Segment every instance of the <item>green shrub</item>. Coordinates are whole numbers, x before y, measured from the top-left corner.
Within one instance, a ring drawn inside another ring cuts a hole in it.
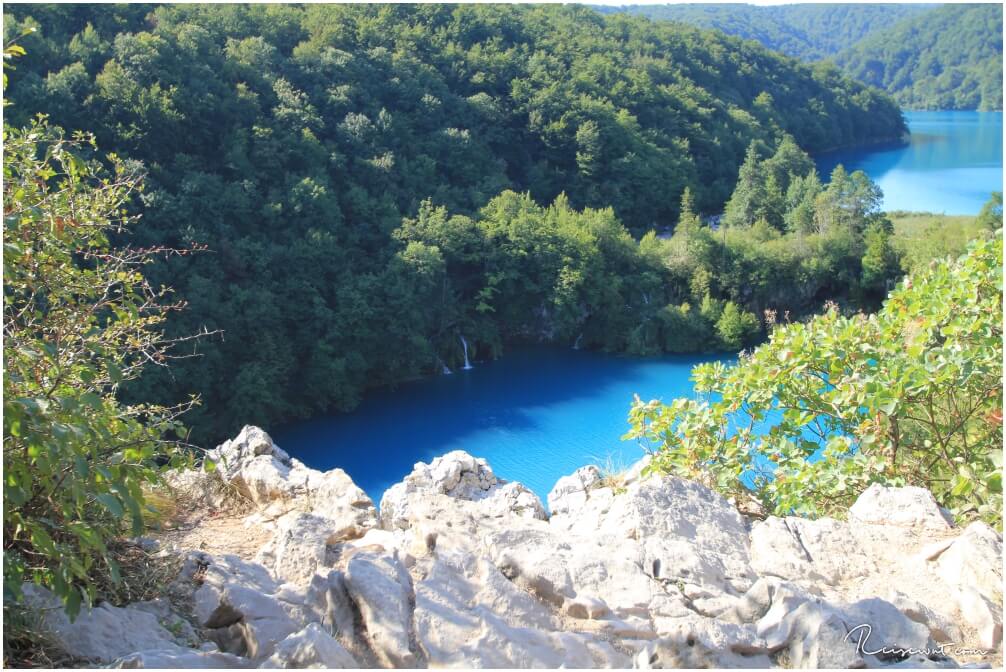
[[[147,505],[140,487],[157,479],[159,466],[169,463],[177,444],[167,438],[183,431],[176,417],[194,401],[172,408],[149,405],[126,405],[116,400],[116,390],[149,363],[166,365],[170,344],[158,331],[170,306],[161,303],[168,290],[151,288],[139,270],[155,255],[171,251],[112,247],[108,236],[122,234],[129,221],[123,214],[126,201],[141,181],[130,165],[109,156],[114,172],[105,172],[98,161],[86,158],[94,143],[82,134],[68,140],[41,117],[25,129],[4,131],[4,307],[3,450],[4,506],[3,531],[5,608],[19,600],[23,580],[47,587],[62,599],[71,618],[96,596],[98,583],[118,580],[119,569],[108,544],[122,533],[140,534]]]
[[[993,239],[977,241],[959,261],[941,260],[900,284],[877,315],[842,316],[834,308],[806,323],[784,324],[773,331],[770,340],[732,366],[712,362],[694,368],[697,391],[721,395],[716,402],[679,399],[667,405],[636,400],[629,417],[631,428],[625,438],[637,438],[656,451],[651,468],[699,480],[728,494],[745,491],[741,476],[751,478],[754,493],[772,513],[808,515],[841,514],[871,482],[927,487],[961,521],[978,518],[1001,528],[1002,492],[1002,232]]]
[[[742,310],[733,301],[727,301],[716,323],[716,331],[721,341],[726,348],[736,350],[754,340],[759,335],[760,327],[757,317],[752,313]]]

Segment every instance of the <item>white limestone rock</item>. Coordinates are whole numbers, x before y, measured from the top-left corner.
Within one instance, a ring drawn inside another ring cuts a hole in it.
[[[470,553],[438,553],[433,557],[422,559],[416,567],[423,578],[416,583],[415,608],[416,638],[428,657],[427,664],[432,667],[524,668],[533,667],[626,667],[629,660],[608,643],[591,635],[562,631],[556,618],[544,604],[519,589],[488,561]]]
[[[343,571],[333,570],[326,574],[318,573],[313,576],[305,594],[305,607],[309,615],[308,619],[319,623],[346,645],[353,645],[355,623],[354,606],[346,588]]]
[[[751,567],[759,574],[774,576],[789,580],[832,585],[877,571],[876,565],[864,551],[847,523],[827,518],[812,520],[794,517],[779,518],[773,516],[754,524],[750,536]]]
[[[311,623],[303,629],[289,636],[277,645],[273,654],[258,667],[262,668],[283,669],[293,668],[300,669],[354,669],[360,666],[349,652],[317,623]]]
[[[849,510],[850,522],[924,528],[938,530],[950,530],[953,526],[953,521],[947,517],[930,492],[923,488],[910,486],[902,487],[888,487],[875,483],[863,492]]]
[[[790,668],[862,668],[868,665],[858,645],[858,640],[852,640],[848,637],[849,627],[839,611],[826,605],[811,601],[807,601],[788,614],[780,624],[780,628],[786,632],[787,651]]]
[[[983,522],[978,521],[969,525],[960,536],[936,558],[938,574],[951,586],[960,588],[967,587],[975,588],[991,600],[1001,604],[1003,599],[1002,550],[1002,539],[993,529]]]
[[[699,484],[674,477],[646,479],[628,487],[625,493],[615,496],[610,507],[598,516],[596,523],[600,529],[637,539],[644,549],[644,571],[660,581],[681,580],[710,587],[718,592],[739,593],[747,590],[756,578],[751,569],[745,522],[736,509],[718,494]],[[589,504],[583,510],[583,525],[592,518],[587,513],[593,507]]]
[[[247,562],[235,556],[205,556],[200,560],[205,564],[201,584],[193,593],[194,613],[199,622],[223,651],[259,660],[270,656],[277,645],[292,633],[300,629],[310,613],[304,605],[304,596],[286,585],[279,585],[264,567],[256,563]]]
[[[574,598],[567,598],[564,603],[563,609],[566,614],[574,618],[596,620],[609,615],[612,611],[602,599],[585,595],[579,595]]]
[[[333,547],[346,538],[346,530],[338,520],[309,513],[291,512],[278,519],[273,537],[261,548],[255,559],[282,580],[306,585],[317,572],[331,566],[331,555]]]
[[[416,667],[417,657],[410,647],[411,613],[410,601],[412,594],[411,578],[396,556],[382,552],[358,551],[352,555],[346,566],[345,583],[349,595],[359,609],[371,648],[383,666],[394,667]]]
[[[770,653],[770,649],[765,640],[758,635],[754,627],[746,624],[734,624],[696,614],[691,614],[685,617],[673,618],[655,618],[655,628],[658,635],[663,638],[691,645],[697,643],[712,651],[748,656]],[[734,657],[730,656],[720,661],[723,666],[729,666],[729,660]]]
[[[880,598],[875,597],[861,600],[841,607],[841,612],[850,631],[858,627],[869,626],[868,633],[869,648],[865,645],[867,633],[864,633],[863,648],[866,653],[884,647],[918,650],[931,649],[935,646],[927,626],[911,619],[892,604]],[[850,640],[861,641],[855,636],[850,636]]]
[[[552,514],[568,513],[585,503],[591,490],[598,486],[602,479],[599,468],[593,464],[580,468],[571,474],[561,477],[552,488],[547,497],[549,509]]]
[[[960,642],[964,639],[959,627],[950,617],[937,612],[926,605],[896,590],[891,590],[886,599],[901,611],[905,616],[914,621],[922,624],[928,628],[931,636],[937,643]]]
[[[269,516],[277,517],[292,511],[306,512],[335,520],[347,538],[361,535],[368,529],[376,525],[376,511],[370,498],[340,468],[324,472],[308,468],[275,445],[267,433],[255,426],[245,426],[236,437],[207,452],[207,457],[214,462],[220,477],[235,487]]]
[[[470,501],[480,501],[491,495],[500,483],[484,459],[476,458],[461,450],[455,450],[433,460],[429,464],[421,462],[415,464],[413,471],[401,482],[388,489],[382,497],[380,505],[382,524],[387,529],[403,529],[408,526],[408,510],[412,499],[416,496],[440,494],[455,499]]]
[[[863,653],[848,634],[857,624],[870,627],[869,645],[927,648],[934,640],[962,641],[953,620],[965,618],[985,642],[1000,643],[1001,538],[980,523],[962,531],[939,527],[929,494],[911,489],[872,489],[859,500],[851,522],[772,517],[752,525],[730,502],[704,486],[674,477],[630,475],[615,489],[603,486],[596,468],[588,467],[560,480],[550,495],[551,519],[536,496],[520,484],[499,481],[487,463],[459,450],[417,467],[382,498],[381,528],[373,526],[373,505],[357,498],[338,474],[331,478],[291,460],[260,430],[250,427],[218,449],[223,474],[260,506],[251,524],[267,526],[274,535],[253,560],[191,553],[176,584],[192,592],[195,616],[221,650],[179,648],[179,640],[139,641],[116,662],[136,667],[163,664],[282,667],[626,667],[710,666],[715,667],[853,667],[889,665],[897,661]],[[130,614],[162,619],[165,605],[152,603],[126,608]],[[938,548],[918,550],[927,538],[954,537]],[[932,596],[946,593],[949,613],[937,613]],[[943,666],[949,661],[909,658],[917,666]],[[903,583],[917,565],[920,588]],[[883,583],[888,574],[902,583]]]
[[[483,506],[493,515],[502,517],[512,513],[520,517],[544,520],[548,517],[545,510],[537,495],[518,482],[509,482],[493,489],[492,494],[484,500]]]
[[[958,593],[957,599],[959,608],[966,622],[978,632],[979,638],[979,644],[982,648],[993,651],[998,649],[1002,642],[1003,629],[1002,618],[1002,609],[994,604],[973,587],[965,586]]]
[[[254,667],[249,659],[218,651],[206,651],[176,646],[175,647],[140,651],[123,656],[116,660],[110,667],[121,669],[218,669],[222,668],[233,669]]]
[[[47,589],[31,584],[23,584],[24,605],[41,613],[42,627],[53,637],[63,651],[72,656],[108,663],[137,651],[150,650],[173,650],[179,647],[173,634],[161,625],[155,615],[144,610],[130,607],[119,608],[105,602],[91,609],[82,608],[76,619],[71,623],[63,608],[62,602]]]

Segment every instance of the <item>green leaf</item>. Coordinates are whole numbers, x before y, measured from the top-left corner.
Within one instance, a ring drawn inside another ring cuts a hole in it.
[[[990,492],[996,494],[1002,494],[1002,472],[996,472],[987,477],[986,484]]]
[[[117,518],[122,518],[125,512],[118,498],[111,494],[107,493],[104,493],[96,495],[96,499],[100,502]]]

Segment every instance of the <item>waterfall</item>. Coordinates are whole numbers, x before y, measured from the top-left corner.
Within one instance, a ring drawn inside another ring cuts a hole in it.
[[[444,361],[439,356],[435,356],[436,362],[440,364],[442,369],[442,375],[450,375],[453,373]]]
[[[460,339],[463,346],[464,354],[464,363],[463,370],[469,370],[473,368],[469,362],[468,353],[468,345],[466,340],[463,335],[460,335]]]
[[[584,334],[580,333],[575,340],[573,347],[574,350],[579,350],[583,335]]]

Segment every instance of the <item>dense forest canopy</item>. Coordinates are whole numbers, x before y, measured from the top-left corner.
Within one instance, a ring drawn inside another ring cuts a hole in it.
[[[924,14],[904,20],[889,29],[871,36],[835,56],[835,61],[850,75],[861,81],[888,90],[903,107],[915,109],[962,109],[1001,110],[1003,105],[1002,64],[1003,8],[1001,4],[968,5],[949,4]]]
[[[201,442],[222,438],[249,421],[267,425],[355,405],[366,388],[459,365],[464,334],[477,358],[495,355],[512,338],[543,338],[620,351],[646,352],[740,347],[758,336],[763,309],[806,311],[828,296],[876,294],[870,283],[860,284],[866,239],[876,213],[859,208],[857,221],[839,227],[834,213],[855,201],[860,182],[842,181],[830,192],[810,173],[804,151],[895,138],[906,130],[899,110],[886,95],[842,77],[832,65],[805,66],[736,37],[624,16],[603,17],[583,7],[480,6],[196,5],[162,6],[13,5],[4,23],[9,35],[37,27],[22,43],[28,53],[11,77],[6,123],[21,124],[41,110],[61,127],[93,129],[103,150],[115,152],[147,172],[146,189],[134,206],[144,214],[131,242],[184,248],[205,243],[209,252],[164,261],[148,269],[154,285],[169,284],[189,306],[169,323],[169,336],[221,329],[224,337],[198,343],[201,357],[146,376],[130,388],[136,398],[174,402],[198,391],[204,404],[189,420]],[[736,226],[713,235],[695,213],[719,211],[728,198],[747,205]],[[744,181],[741,195],[731,198],[740,165],[764,162],[776,177]],[[672,226],[680,219],[687,224],[671,242],[635,233]],[[886,238],[873,243],[883,263]]]
[[[630,5],[618,8],[596,7],[601,13],[620,12],[714,29],[757,42],[805,61],[834,60],[848,76],[890,92],[902,106],[912,109],[957,109],[1002,110],[1002,6],[998,4],[863,4],[758,6],[739,4]]]
[[[902,19],[921,14],[935,6],[922,4],[850,4],[795,4],[768,6],[734,3],[717,4],[688,4],[630,5],[619,7],[594,7],[602,13],[622,12],[658,20],[676,21],[704,28],[720,30],[728,34],[757,41],[771,49],[805,61],[821,60],[842,51],[865,37],[881,31]]]

